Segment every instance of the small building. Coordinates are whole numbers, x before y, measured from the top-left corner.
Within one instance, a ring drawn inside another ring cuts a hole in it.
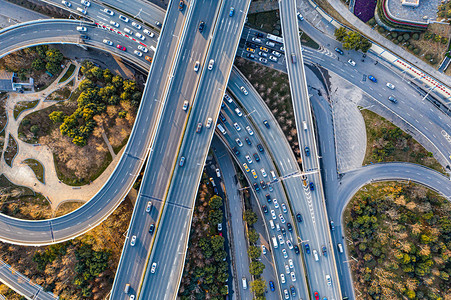
[[[401,4],[404,6],[417,7],[419,6],[419,0],[401,0]]]
[[[6,71],[7,70],[0,70],[0,92],[8,92],[15,91],[14,82],[15,73]]]

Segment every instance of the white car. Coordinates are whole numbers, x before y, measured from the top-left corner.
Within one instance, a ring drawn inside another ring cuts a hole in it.
[[[277,57],[271,55],[269,58],[271,60],[275,62],[279,61],[278,60]]]
[[[276,51],[272,51],[272,54],[277,57],[281,57],[281,53],[280,53]]]
[[[280,218],[282,224],[284,224],[286,222],[282,214],[279,214],[279,218]]]
[[[197,72],[198,72],[200,66],[200,62],[199,61],[196,61],[195,65],[194,63],[194,71]]]
[[[111,20],[110,23],[112,25],[117,28],[119,28],[120,25],[116,22]]]
[[[284,274],[280,274],[281,282],[281,283],[285,283],[286,282],[285,279],[285,275]]]
[[[151,37],[151,38],[154,37],[154,33],[148,30],[149,29],[144,29],[143,32]]]
[[[109,15],[112,16],[114,15],[114,12],[106,8],[104,8],[103,11],[104,12]]]
[[[186,111],[188,108],[189,103],[188,100],[185,100],[183,104],[182,110]]]
[[[295,273],[293,272],[291,272],[291,279],[294,283],[296,280]]]
[[[132,22],[132,26],[138,29],[139,30],[143,27],[139,24],[135,22]]]
[[[286,242],[286,243],[290,250],[294,249],[293,248],[293,246],[291,240],[288,239]]]
[[[237,131],[241,131],[241,128],[237,122],[235,122],[234,124],[234,128],[235,127]]]
[[[126,17],[121,15],[119,15],[119,19],[123,21],[124,22],[128,23],[129,21],[130,20]]]
[[[136,235],[135,235],[133,236],[132,236],[130,244],[132,246],[134,246],[136,242]]]
[[[136,55],[141,57],[142,55],[142,53],[140,51],[134,50],[134,52]]]
[[[141,45],[138,45],[137,48],[143,52],[146,53],[148,52],[148,49],[145,47]]]
[[[290,268],[293,269],[294,267],[293,260],[291,259],[289,259],[288,262]]]
[[[290,269],[288,265],[284,265],[286,273],[286,274],[290,274]]]
[[[152,274],[155,273],[157,264],[158,263],[154,262],[151,267],[151,272]]]
[[[113,42],[109,40],[105,39],[104,38],[103,43],[104,43],[111,46],[113,45]]]
[[[241,147],[243,146],[243,144],[239,138],[236,138],[235,140],[238,146]]]
[[[260,56],[259,61],[265,64],[267,63],[267,59],[262,57],[261,58]]]
[[[357,64],[351,59],[349,59],[348,62],[351,66],[355,66]]]
[[[78,26],[76,27],[77,31],[83,32],[87,32],[87,28],[82,26]]]
[[[135,36],[144,41],[145,39],[145,35],[144,37],[141,33],[137,32],[136,31]]]
[[[284,289],[284,296],[286,300],[290,298],[290,297],[289,293],[287,289]]]
[[[206,124],[206,128],[210,128],[212,123],[212,119],[210,116],[207,120]]]
[[[274,206],[276,209],[280,207],[279,206],[277,199],[273,199]]]
[[[252,162],[253,162],[250,156],[248,155],[245,156],[245,157],[247,160],[250,165]]]
[[[226,102],[232,103],[233,101],[229,95],[225,94],[224,95],[224,99],[228,101]]]
[[[239,108],[235,108],[235,113],[236,111],[237,115],[241,117],[242,115],[242,113]]]
[[[249,135],[253,135],[254,133],[251,128],[250,126],[246,126],[246,130],[248,131]]]
[[[331,286],[331,279],[330,275],[326,275],[326,280],[328,285]]]
[[[284,244],[284,240],[282,236],[282,235],[279,234],[278,237],[279,242],[282,246]]]
[[[92,4],[90,2],[85,0],[81,0],[81,4],[86,5],[84,6],[88,7]]]
[[[395,86],[391,83],[388,82],[386,85],[387,87],[393,90],[395,89]]]
[[[149,200],[146,208],[146,212],[148,212],[148,214],[151,210],[152,206],[152,202],[150,201]]]
[[[267,253],[266,248],[263,244],[262,247],[261,245],[263,255],[265,255]]]
[[[213,68],[214,64],[214,60],[212,59],[210,59],[208,67],[208,71],[209,69],[211,71]]]
[[[282,249],[282,252],[285,259],[289,257],[288,256],[286,249],[284,249],[286,248]]]
[[[244,95],[248,95],[248,91],[246,90],[244,86],[241,86],[240,89],[243,93]]]
[[[272,219],[275,220],[277,217],[274,210],[271,210]]]
[[[63,0],[62,3],[63,4],[67,6],[67,7],[71,7],[71,3]]]
[[[267,173],[265,171],[263,167],[261,170],[260,170],[263,176],[263,177],[267,177]]]
[[[287,208],[285,204],[283,203],[281,203],[282,211],[285,213],[287,213]]]

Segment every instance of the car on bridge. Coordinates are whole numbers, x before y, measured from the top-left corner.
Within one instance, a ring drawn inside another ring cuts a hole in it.
[[[373,76],[372,75],[368,75],[368,80],[369,78],[372,82],[377,83],[377,79]]]
[[[304,247],[307,254],[310,254],[310,248],[309,244],[305,243],[307,244],[304,244]]]
[[[214,59],[210,59],[208,67],[208,70],[212,71],[211,70],[213,69],[214,63],[215,62]]]
[[[199,24],[198,29],[200,33],[202,33],[205,27],[205,22],[203,21],[202,20]]]
[[[184,4],[183,0],[182,0],[179,2],[179,6],[178,6],[180,11],[182,11],[184,8]]]
[[[234,9],[232,6],[229,13],[229,17],[232,17],[234,14]]]
[[[116,47],[121,50],[124,51],[126,51],[126,47],[123,46],[118,44]]]

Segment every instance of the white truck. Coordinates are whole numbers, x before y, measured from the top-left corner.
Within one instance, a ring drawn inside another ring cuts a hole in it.
[[[278,248],[278,244],[277,240],[275,236],[273,236],[272,239],[273,244],[274,248],[278,249],[276,248]]]

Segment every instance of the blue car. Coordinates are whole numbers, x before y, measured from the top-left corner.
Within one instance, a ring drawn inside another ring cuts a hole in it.
[[[315,190],[315,186],[313,182],[310,182],[309,185],[311,191],[314,191]]]
[[[305,244],[304,247],[307,254],[310,254],[310,249],[309,244]]]
[[[254,186],[255,191],[259,191],[260,189],[260,188],[257,183],[253,183],[253,188]]]
[[[269,284],[271,291],[275,291],[275,289],[273,281],[269,281]]]
[[[377,79],[371,75],[369,75],[368,78],[373,82],[377,83]]]
[[[308,146],[304,148],[305,154],[308,158],[310,155],[310,151]]]
[[[234,14],[234,9],[232,6],[229,13],[229,17],[232,17]]]
[[[336,47],[334,50],[341,55],[344,55],[344,53],[340,48]]]

